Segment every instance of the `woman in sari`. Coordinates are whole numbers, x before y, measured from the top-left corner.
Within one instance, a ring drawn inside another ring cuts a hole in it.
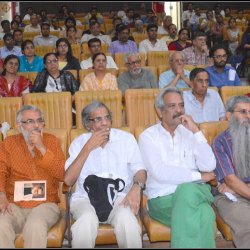
[[[19,58],[15,55],[10,55],[5,58],[5,59],[3,63],[3,71],[1,75],[0,76],[0,96],[3,97],[17,97],[22,96],[27,93],[29,93],[32,85],[32,82],[28,79],[26,77],[17,75],[18,69],[20,65]]]

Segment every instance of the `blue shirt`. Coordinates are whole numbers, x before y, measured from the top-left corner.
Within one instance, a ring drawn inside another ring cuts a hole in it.
[[[43,58],[36,56],[34,56],[33,62],[29,63],[26,56],[24,55],[23,55],[19,57],[20,63],[19,72],[40,72],[42,71],[44,67]]]
[[[224,71],[220,73],[219,74],[214,66],[209,66],[211,67],[207,67],[206,70],[209,74],[209,85],[211,86],[215,86],[219,88],[220,88],[223,86],[240,86],[241,84],[241,82],[239,76],[238,77],[237,73],[234,68],[227,66],[224,67]],[[231,79],[229,78],[230,74],[232,75]]]
[[[167,86],[176,76],[172,70],[171,69],[169,70],[164,72],[160,74],[159,81],[159,88],[163,88]],[[179,88],[189,88],[189,87],[182,78],[177,81],[176,87]],[[184,74],[189,80],[189,77],[190,71],[184,70]]]
[[[109,49],[109,51],[114,57],[115,53],[127,53],[138,52],[137,44],[133,41],[129,40],[125,43],[122,43],[118,40],[111,42]]]
[[[14,54],[12,55],[20,56],[22,55],[21,48],[16,46],[14,46],[12,50],[7,49],[7,47],[5,46],[3,47],[1,47],[0,50],[0,58],[5,58],[9,55]]]
[[[194,95],[193,96],[192,90],[184,91],[183,94],[184,99],[185,113],[191,116],[196,123],[210,122],[215,121],[219,121],[219,119],[225,116],[225,111],[224,106],[219,94],[214,90],[212,89],[207,89],[207,93],[206,93],[203,105],[198,101]]]

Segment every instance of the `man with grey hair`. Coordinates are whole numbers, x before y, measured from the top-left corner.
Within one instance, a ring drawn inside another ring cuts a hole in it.
[[[53,226],[58,220],[60,215],[60,211],[58,206],[59,200],[58,196],[59,182],[63,181],[65,158],[58,140],[55,136],[47,133],[43,133],[44,124],[44,118],[41,110],[33,106],[24,106],[17,112],[17,128],[20,133],[6,138],[0,145],[0,248],[15,248],[15,242],[16,233],[22,233],[24,241],[24,248],[46,248],[47,244],[47,235],[49,228]],[[20,197],[20,194],[25,194],[25,185],[26,181],[38,181],[45,187],[43,199],[27,199],[24,195]]]
[[[185,88],[192,87],[189,78],[190,71],[184,69],[184,67],[185,57],[183,53],[179,51],[175,51],[169,56],[169,60],[170,70],[168,70],[160,74],[159,81],[159,88],[170,87]]]
[[[76,182],[76,190],[71,199],[71,212],[75,220],[71,228],[72,236],[72,248],[94,248],[97,235],[99,223],[110,223],[114,228],[119,248],[142,248],[141,229],[135,215],[137,215],[140,207],[140,198],[141,192],[144,188],[146,180],[146,172],[144,167],[136,140],[130,133],[117,129],[111,128],[112,118],[110,110],[102,103],[98,101],[94,101],[83,109],[82,114],[83,125],[88,131],[75,139],[71,144],[69,150],[69,157],[65,165],[66,172],[65,177],[65,183],[72,187]]]
[[[129,88],[133,89],[154,88],[158,88],[158,84],[156,78],[150,70],[144,69],[141,66],[141,61],[140,54],[138,53],[128,53],[125,58],[125,62],[128,69],[128,70],[121,74],[118,78],[118,87],[122,92],[124,96],[126,89],[130,89]]]
[[[214,229],[215,215],[211,206],[213,199],[210,186],[206,183],[215,178],[213,171],[215,167],[216,163],[211,147],[208,144],[206,139],[192,118],[184,113],[184,103],[181,91],[175,88],[166,88],[157,96],[155,104],[157,113],[161,122],[146,129],[139,137],[139,146],[148,174],[146,189],[146,193],[148,200],[148,208],[150,217],[171,228],[171,248],[215,248]]]
[[[226,116],[229,121],[229,128],[216,137],[212,145],[217,162],[217,165],[215,170],[216,178],[219,184],[218,187],[219,194],[215,196],[214,204],[223,220],[230,226],[234,244],[238,248],[248,248],[250,245],[250,166],[250,98],[246,96],[235,96],[230,98],[226,105]],[[233,200],[229,200],[228,193],[233,194]]]

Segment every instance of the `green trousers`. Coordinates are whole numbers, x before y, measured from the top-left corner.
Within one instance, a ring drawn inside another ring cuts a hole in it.
[[[148,200],[149,215],[154,219],[171,228],[171,248],[215,248],[215,215],[211,205],[214,199],[212,195],[210,186],[206,184],[186,183],[178,186],[174,194],[155,198]]]

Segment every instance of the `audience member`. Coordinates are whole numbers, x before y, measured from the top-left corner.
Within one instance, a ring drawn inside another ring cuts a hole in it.
[[[0,248],[15,248],[15,241],[16,233],[22,233],[24,241],[24,248],[46,248],[47,244],[47,235],[49,228],[53,226],[58,220],[60,216],[60,211],[58,204],[60,201],[58,197],[59,182],[63,181],[65,158],[58,139],[54,135],[46,133],[43,130],[45,124],[43,112],[34,106],[24,106],[17,112],[16,121],[19,134],[7,137],[0,145],[0,217]],[[25,186],[25,181],[35,181],[40,180],[42,184],[45,184],[46,200],[28,200],[20,199],[20,193],[24,192],[24,188],[16,193],[16,181],[23,181]]]
[[[206,36],[205,34],[201,32],[197,32],[193,37],[192,42],[193,42],[191,47],[186,48],[182,50],[185,56],[185,64],[190,64],[195,66],[198,65],[206,65],[208,66],[212,64],[212,62],[210,58],[209,57],[209,50],[207,45],[206,44]]]
[[[117,129],[111,128],[112,120],[111,111],[102,103],[98,101],[94,101],[83,109],[82,114],[83,125],[88,132],[81,135],[72,142],[69,149],[69,157],[65,165],[66,172],[65,177],[65,184],[72,186],[77,182],[76,189],[72,196],[71,203],[71,212],[76,220],[71,228],[72,236],[72,248],[94,248],[98,231],[99,223],[110,223],[114,228],[119,248],[142,248],[141,228],[135,215],[137,215],[140,207],[140,201],[141,193],[144,188],[146,180],[146,172],[142,162],[139,149],[136,140],[130,133]],[[100,192],[103,192],[102,200],[98,199],[102,194],[91,189],[99,186],[99,182],[105,181],[114,188],[113,192],[108,188],[104,187]],[[96,199],[100,200],[98,203],[92,201]],[[95,192],[97,196],[92,196]]]
[[[23,19],[24,20],[30,20],[31,17],[34,12],[33,8],[31,7],[27,7],[26,9],[26,13]]]
[[[159,81],[159,88],[172,87],[183,88],[187,88],[192,86],[189,79],[189,71],[184,69],[185,64],[184,63],[185,59],[183,53],[179,51],[175,51],[169,56],[169,60],[170,70],[168,70],[160,74]]]
[[[2,32],[0,34],[0,38],[3,39],[4,35],[8,33],[11,33],[11,28],[9,20],[4,20],[2,21],[1,22]]]
[[[169,33],[169,32],[168,28],[171,23],[172,25],[172,17],[168,15],[166,16],[164,16],[163,21],[163,25],[158,27],[157,33],[160,34],[168,35]]]
[[[1,75],[0,76],[0,97],[19,97],[25,94],[30,92],[30,89],[32,85],[31,81],[25,77],[17,74],[20,63],[18,57],[15,55],[8,55],[5,59],[3,63],[3,71]]]
[[[212,89],[208,89],[209,81],[209,74],[205,69],[201,68],[194,68],[190,73],[190,78],[192,90],[184,91],[183,95],[184,99],[185,109],[185,113],[191,116],[195,122],[199,124],[205,122],[210,122],[222,120],[225,120],[225,111],[224,106],[219,93]]]
[[[95,54],[100,53],[102,49],[101,48],[101,43],[100,39],[96,38],[93,38],[88,41],[88,46],[90,54],[90,57],[87,59],[82,61],[80,65],[82,69],[86,69],[93,68],[92,58]],[[114,59],[110,56],[106,56],[107,62],[106,68],[112,68],[119,69],[114,61]]]
[[[250,119],[250,98],[246,96],[235,96],[230,98],[226,105],[226,116],[229,121],[229,128],[216,137],[212,145],[217,163],[215,171],[217,181],[218,181],[218,193],[215,197],[214,204],[223,220],[223,221],[229,225],[233,240],[233,242],[237,248],[248,248],[250,241],[249,233],[250,207],[249,203],[250,197],[249,193],[250,189],[249,185],[250,179],[250,171],[249,164],[250,160],[249,147],[250,139],[249,135]],[[229,198],[228,193],[235,197],[235,201],[233,201]]]
[[[168,50],[172,50],[181,51],[186,48],[192,46],[192,43],[190,42],[188,42],[188,29],[184,28],[183,28],[179,30],[178,35],[178,39],[175,41],[170,42],[168,46]]]
[[[50,35],[50,24],[48,23],[42,23],[41,26],[41,35],[35,36],[33,40],[35,46],[55,46],[56,42],[58,39],[59,38],[53,35]]]
[[[90,90],[116,90],[118,89],[117,80],[115,76],[112,73],[106,72],[106,67],[107,61],[106,56],[104,53],[100,52],[94,55],[92,60],[94,72],[87,74],[81,83],[79,91]]]
[[[194,11],[193,7],[193,3],[188,3],[187,10],[183,11],[182,15],[183,27],[189,29],[190,29],[190,21],[192,14],[193,16]]]
[[[98,23],[100,24],[104,23],[104,19],[102,15],[98,12],[98,8],[96,6],[92,6],[89,13],[85,16],[85,23],[88,24],[89,24],[90,17],[91,18],[93,17],[96,18]]]
[[[147,29],[147,33],[148,37],[149,38],[144,40],[139,43],[139,52],[144,52],[145,54],[149,51],[167,51],[168,49],[168,48],[165,42],[159,39],[157,39],[157,34],[158,26],[154,24],[148,24]]]
[[[78,44],[80,45],[81,43],[80,38],[77,37],[77,30],[75,26],[71,26],[67,28],[66,33],[66,37],[69,42],[72,46],[74,44]]]
[[[219,45],[211,48],[210,53],[210,57],[213,58],[213,64],[215,65],[206,68],[206,70],[209,74],[209,85],[211,86],[215,86],[219,88],[223,86],[237,86],[241,85],[240,79],[239,78],[235,69],[230,66],[226,66],[228,56],[228,52],[227,51],[223,46]]]
[[[97,22],[94,22],[90,23],[90,28],[91,34],[84,34],[81,39],[81,43],[86,43],[92,38],[97,38],[101,40],[101,42],[106,44],[110,45],[111,41],[110,37],[108,36],[110,35],[103,35],[100,31],[100,24]]]
[[[138,52],[137,44],[133,41],[129,40],[129,30],[127,26],[121,24],[118,29],[118,40],[116,41],[111,42],[109,49],[109,51],[112,55],[114,58],[114,54],[117,53],[123,53]]]
[[[21,47],[22,41],[23,43],[23,31],[21,29],[17,29],[13,31],[13,35],[14,45],[20,47]]]
[[[72,55],[72,50],[71,46],[69,42],[66,38],[59,38],[56,42],[56,55],[58,59],[59,69],[60,70],[79,70],[80,68],[79,60]]]
[[[165,36],[163,36],[160,40],[164,42],[168,46],[169,43],[173,41],[177,40],[178,36],[177,38],[177,26],[174,24],[170,24],[168,30],[169,28],[169,34]]]
[[[23,55],[19,57],[20,63],[19,71],[22,72],[41,72],[44,68],[43,58],[35,55],[35,48],[33,42],[30,40],[26,40],[22,43],[21,48]]]
[[[126,89],[133,89],[154,88],[158,88],[158,84],[156,78],[150,70],[144,69],[141,66],[141,61],[140,54],[138,53],[128,53],[125,58],[125,63],[127,67],[128,70],[121,74],[118,78],[118,87],[122,92],[123,96],[125,93]]]
[[[39,32],[39,33],[41,32],[41,28],[39,24],[38,15],[34,13],[33,13],[30,18],[30,24],[25,26],[24,28],[24,32]]]
[[[12,33],[6,33],[3,38],[4,44],[4,46],[0,48],[0,58],[5,58],[9,55],[13,55],[20,56],[22,55],[21,48],[17,46],[14,46],[14,41]]]
[[[19,25],[19,28],[24,28],[25,26],[25,24],[24,24],[22,19],[20,15],[15,15],[13,18],[13,20],[17,21]]]
[[[67,71],[61,71],[59,70],[59,66],[58,59],[55,53],[47,53],[44,57],[44,61],[45,69],[39,73],[38,74],[35,80],[32,90],[32,92],[61,92],[66,91],[71,92],[73,100],[74,102],[74,95],[76,91],[78,91],[79,87],[79,83],[78,82],[74,77],[71,72]]]
[[[211,186],[205,183],[215,179],[213,171],[217,165],[212,150],[203,134],[191,117],[185,114],[184,109],[184,103],[181,91],[175,88],[166,88],[157,96],[155,104],[158,116],[160,117],[161,122],[146,129],[139,137],[139,146],[144,164],[147,169],[148,176],[146,185],[147,205],[150,217],[159,222],[171,228],[171,248],[215,248],[215,215],[211,206],[213,199],[211,192]]]

